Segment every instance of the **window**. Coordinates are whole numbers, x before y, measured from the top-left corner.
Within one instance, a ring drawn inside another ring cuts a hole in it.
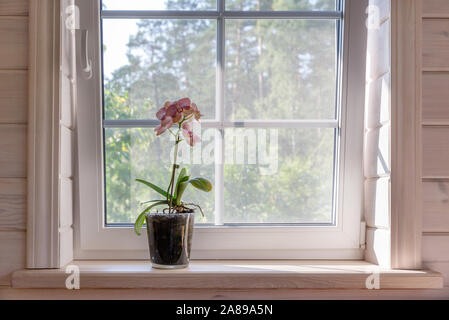
[[[183,164],[191,173],[211,178],[215,191],[209,194],[190,193],[185,197],[202,205],[207,216],[197,218],[192,258],[361,258],[360,236],[362,185],[362,160],[363,106],[351,101],[349,88],[362,91],[364,78],[348,67],[349,54],[364,55],[363,47],[348,36],[361,26],[349,24],[350,1],[320,0],[279,1],[273,0],[132,1],[104,0],[78,4],[90,37],[85,37],[87,53],[91,58],[92,73],[78,76],[79,172],[80,195],[76,258],[143,258],[147,256],[145,239],[134,236],[131,225],[139,212],[139,202],[151,197],[150,191],[136,184],[134,178],[145,178],[161,185],[168,184],[170,152],[165,147],[170,135],[156,138],[153,128],[159,123],[153,116],[165,101],[189,96],[197,103],[205,116],[200,131],[202,143],[193,150],[181,150]],[[80,65],[89,65],[88,58]]]

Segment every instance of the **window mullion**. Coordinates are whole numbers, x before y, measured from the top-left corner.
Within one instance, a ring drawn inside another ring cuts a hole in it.
[[[219,123],[219,127],[216,134],[215,144],[215,225],[224,225],[223,215],[224,217],[224,150],[225,146],[224,139],[224,129],[223,125],[224,119],[224,86],[225,58],[225,23],[223,15],[225,7],[224,0],[217,0],[217,8],[219,12],[219,16],[217,20],[217,59],[216,90],[216,119]]]

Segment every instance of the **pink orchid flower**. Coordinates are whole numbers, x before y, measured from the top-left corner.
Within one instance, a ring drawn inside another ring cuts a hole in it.
[[[193,118],[198,121],[203,115],[200,112],[196,104],[191,102],[190,98],[184,98],[174,102],[167,101],[164,105],[156,114],[157,119],[161,121],[160,125],[155,128],[155,131],[158,136],[162,134],[167,130],[171,128],[175,124],[180,122],[185,121],[189,122]],[[193,146],[195,140],[199,139],[199,137],[193,137],[193,131],[190,139],[193,143],[188,143]],[[184,125],[183,127],[183,134],[184,132]]]
[[[182,132],[186,142],[191,146],[193,147],[195,144],[201,141],[201,138],[195,134],[194,135],[193,128],[194,125],[192,119],[191,119],[188,121],[183,123],[182,126]]]

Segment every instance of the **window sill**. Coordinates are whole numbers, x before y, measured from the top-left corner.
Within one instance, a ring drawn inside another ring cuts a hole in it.
[[[440,273],[426,270],[393,270],[385,269],[363,261],[192,261],[189,268],[181,270],[162,270],[152,269],[150,263],[145,261],[74,261],[70,264],[80,267],[80,289],[366,289],[366,279],[375,272],[380,275],[380,289],[434,289],[443,288],[443,279]],[[65,288],[65,281],[68,276],[63,269],[24,270],[16,271],[12,278],[12,287],[22,289],[56,289]]]

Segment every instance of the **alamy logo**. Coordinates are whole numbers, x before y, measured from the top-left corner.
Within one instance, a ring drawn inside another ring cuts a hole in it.
[[[374,290],[372,289],[379,290],[380,288],[380,275],[378,272],[374,272],[374,273],[367,277],[366,282],[365,280],[365,285],[368,290]]]
[[[65,270],[65,273],[70,275],[66,278],[65,285],[68,290],[79,290],[80,288],[80,271],[78,266],[74,265],[68,265]]]

